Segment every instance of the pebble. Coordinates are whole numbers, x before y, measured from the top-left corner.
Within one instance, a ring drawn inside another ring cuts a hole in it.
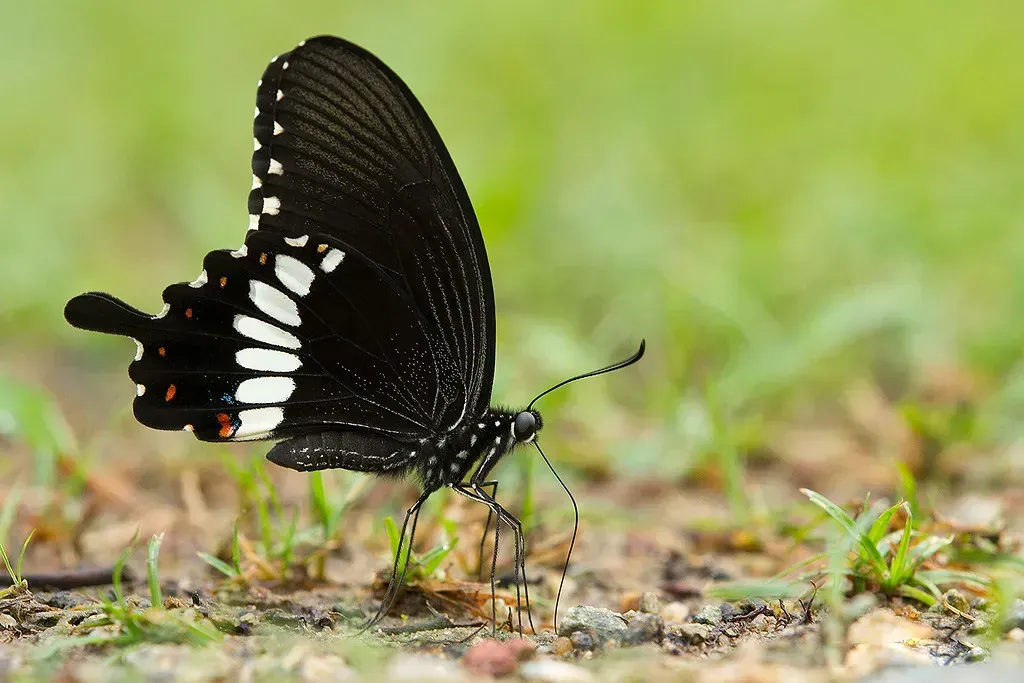
[[[519,676],[528,681],[537,681],[543,683],[589,683],[594,680],[589,671],[579,666],[562,661],[547,659],[543,659],[524,663],[519,670]]]
[[[965,613],[970,613],[970,605],[967,599],[956,589],[950,589],[943,594],[943,599],[940,604],[947,604],[956,610]]]
[[[626,633],[623,638],[623,644],[638,645],[651,642],[661,642],[665,626],[663,619],[656,614],[648,613],[636,613],[629,621]]]
[[[1007,639],[1012,642],[1017,643],[1024,643],[1024,629],[1020,628],[1012,628],[1007,634]]]
[[[658,596],[652,592],[645,592],[640,596],[638,609],[642,613],[657,615],[660,611],[660,604]]]
[[[439,657],[422,654],[398,655],[390,662],[384,680],[400,683],[414,683],[422,681],[436,681],[440,683],[448,683],[467,680],[462,671],[456,663]]]
[[[344,683],[358,679],[356,672],[345,664],[343,660],[335,655],[322,655],[320,656],[312,656],[304,660],[299,667],[300,680],[312,683]]]
[[[1001,625],[1004,632],[1008,632],[1014,629],[1024,629],[1024,599],[1016,599],[1010,607]]]
[[[571,634],[569,638],[571,644],[576,651],[591,651],[595,649],[599,646],[599,639],[595,631],[591,627],[587,629],[576,631]]]
[[[559,627],[559,635],[571,636],[574,632],[591,629],[598,639],[599,643],[610,641],[614,643],[621,643],[627,632],[627,624],[621,615],[605,608],[589,606],[574,606],[568,610]]]
[[[722,622],[723,618],[721,607],[717,605],[708,604],[704,606],[697,615],[693,617],[693,621],[700,624],[704,624],[710,626],[716,626]]]
[[[691,613],[691,609],[683,602],[674,601],[668,603],[661,608],[660,613],[664,621],[668,624],[685,622],[689,620]]]
[[[461,659],[462,665],[474,675],[481,676],[503,677],[510,675],[516,671],[521,661],[533,656],[536,646],[532,641],[524,639],[513,639],[505,641],[489,639],[477,643],[470,648]]]
[[[569,638],[562,636],[558,636],[551,644],[551,649],[552,653],[558,656],[563,656],[569,654],[573,649],[573,645]]]
[[[677,636],[686,644],[696,645],[704,643],[710,635],[711,628],[706,625],[699,623],[686,623],[672,626],[668,631]]]

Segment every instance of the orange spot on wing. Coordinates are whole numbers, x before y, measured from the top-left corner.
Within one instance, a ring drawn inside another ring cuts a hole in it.
[[[170,384],[166,391],[165,398],[165,402],[170,402],[174,397],[176,393],[176,387],[174,384]]]
[[[319,253],[323,253],[327,250],[329,245],[327,244],[319,244],[317,248],[317,252]]]
[[[190,319],[193,317],[193,312],[191,308],[191,307],[185,309],[185,316]]]
[[[259,261],[261,265],[266,265],[268,256],[265,252],[260,254]]]
[[[234,429],[230,415],[226,413],[218,413],[216,416],[220,426],[218,433],[221,438],[228,438],[233,435]]]
[[[166,356],[166,351],[165,347],[160,346],[158,350],[159,355],[162,357]]]
[[[222,276],[223,277],[220,277],[219,282],[220,288],[224,289],[227,283],[227,278],[226,276]]]

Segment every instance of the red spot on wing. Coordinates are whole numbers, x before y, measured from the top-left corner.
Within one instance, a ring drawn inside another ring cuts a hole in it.
[[[220,437],[225,438],[231,437],[235,429],[230,415],[226,413],[218,413],[216,416],[220,426],[218,433]]]

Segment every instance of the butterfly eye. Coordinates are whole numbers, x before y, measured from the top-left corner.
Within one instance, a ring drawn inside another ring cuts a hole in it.
[[[534,414],[529,411],[523,411],[516,416],[513,427],[513,435],[516,440],[520,442],[529,442],[536,436],[537,426],[537,420]]]

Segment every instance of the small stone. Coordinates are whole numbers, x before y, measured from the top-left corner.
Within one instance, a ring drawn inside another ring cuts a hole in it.
[[[542,659],[523,664],[519,670],[519,676],[528,681],[537,681],[541,683],[589,683],[594,678],[586,669],[566,662],[548,659]]]
[[[523,639],[514,639],[506,641],[487,639],[472,646],[462,658],[461,662],[472,674],[479,676],[504,677],[510,675],[516,671],[521,661],[533,655],[536,648],[535,642]]]
[[[745,610],[736,607],[729,603],[723,603],[719,605],[719,610],[721,617],[721,621],[730,621],[737,617],[741,616],[745,614]]]
[[[944,593],[942,602],[947,605],[960,612],[967,613],[970,611],[970,605],[967,599],[956,589],[951,589]]]
[[[570,642],[574,649],[580,651],[591,651],[599,647],[599,639],[594,629],[588,627],[586,629],[575,631],[570,636]]]
[[[711,626],[718,626],[722,621],[722,611],[720,606],[708,604],[693,618],[694,622]]]
[[[668,603],[662,607],[660,613],[666,624],[679,623],[683,623],[688,621],[691,614],[691,610],[685,603],[674,601]]]
[[[0,613],[0,628],[7,629],[14,629],[18,625],[18,621],[12,616],[8,614],[4,613]]]
[[[924,623],[913,621],[896,615],[889,609],[881,608],[872,611],[856,620],[849,628],[847,636],[851,645],[862,644],[879,647],[883,647],[896,643],[902,643],[907,641],[928,639],[934,636],[934,630]]]
[[[627,625],[621,615],[604,608],[588,606],[575,606],[568,610],[559,627],[559,635],[571,636],[574,632],[592,628],[600,642],[607,642],[620,643],[627,632]]]
[[[321,656],[311,656],[303,660],[299,666],[299,676],[302,681],[307,681],[311,683],[343,683],[357,679],[357,675],[342,659],[335,655],[323,655]]]
[[[684,644],[697,645],[704,643],[709,637],[711,629],[707,625],[700,623],[686,623],[671,627],[671,633],[677,635]]]
[[[407,654],[394,657],[388,666],[384,680],[403,683],[417,683],[421,681],[434,681],[448,683],[467,680],[456,663],[439,657],[422,654]]]
[[[990,627],[989,622],[985,619],[981,618],[977,618],[971,625],[969,631],[972,634],[976,634],[981,633],[987,631]]]
[[[638,608],[639,612],[655,615],[659,614],[660,610],[660,603],[657,594],[650,592],[645,592],[640,596]]]
[[[564,656],[573,651],[573,645],[570,639],[563,636],[559,636],[552,642],[551,647],[552,653],[558,656]]]
[[[965,661],[969,663],[974,663],[986,661],[989,656],[989,652],[984,648],[979,646],[975,646],[965,655]]]
[[[1024,643],[1024,629],[1020,628],[1015,628],[1010,630],[1007,634],[1007,639],[1012,642],[1017,643]]]
[[[1024,629],[1024,599],[1016,599],[1012,604],[1001,624],[1003,632],[1008,632],[1014,629]]]
[[[623,639],[624,644],[638,645],[650,642],[660,642],[664,633],[664,620],[656,614],[644,613],[636,613],[628,624],[627,631]]]

